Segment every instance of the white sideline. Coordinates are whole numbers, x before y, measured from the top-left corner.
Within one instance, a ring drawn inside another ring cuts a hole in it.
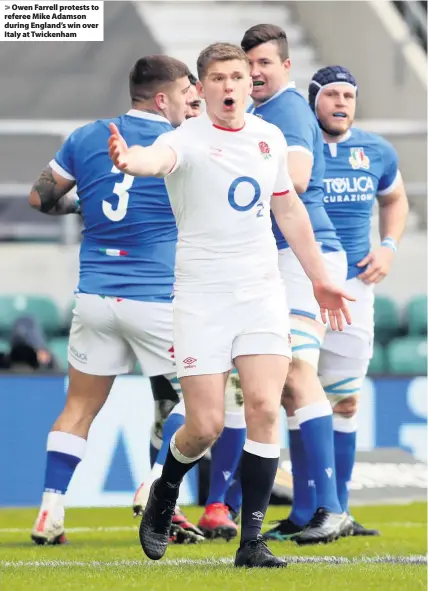
[[[104,527],[100,526],[101,527],[66,527],[66,533],[85,533],[108,532],[129,532],[138,530],[138,526],[108,526]],[[366,523],[365,527],[374,527],[378,528],[387,527],[401,527],[405,528],[420,527],[426,528],[427,524],[423,522],[386,522],[382,523]],[[0,534],[23,533],[29,533],[30,529],[28,528],[0,528]],[[270,525],[265,525],[262,529],[268,529]]]
[[[33,561],[0,561],[0,567],[5,568],[24,568],[35,567],[40,568],[83,567],[96,568],[139,567],[146,567],[181,566],[185,565],[192,566],[224,566],[233,564],[233,559],[229,558],[193,559],[167,559],[160,561],[142,561],[132,560],[110,561],[73,561],[69,560]],[[295,556],[285,557],[288,563],[303,564],[328,564],[339,565],[362,564],[390,564],[423,565],[427,565],[427,557],[423,555],[395,556],[389,555],[378,555],[380,556],[351,558],[336,556]]]
[[[66,533],[85,533],[108,532],[117,532],[138,531],[138,526],[108,526],[104,527],[100,526],[101,527],[76,527],[66,528]],[[0,534],[13,533],[17,533],[30,532],[29,528],[0,528]]]

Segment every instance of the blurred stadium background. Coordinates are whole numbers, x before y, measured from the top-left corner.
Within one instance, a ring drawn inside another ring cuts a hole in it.
[[[221,40],[239,43],[245,29],[261,21],[281,25],[288,33],[295,84],[305,94],[311,76],[321,65],[339,63],[350,68],[359,82],[358,125],[386,136],[398,150],[411,206],[408,226],[390,276],[377,288],[375,352],[364,388],[360,417],[359,449],[401,448],[426,461],[427,271],[427,52],[426,2],[246,1],[105,2],[105,6],[104,43],[1,43],[0,148],[0,353],[8,353],[20,338],[14,321],[26,315],[36,319],[43,331],[34,338],[35,348],[47,348],[57,361],[51,365],[44,359],[24,361],[18,356],[13,367],[0,373],[0,445],[11,452],[0,456],[0,473],[8,475],[0,493],[0,505],[36,505],[41,494],[46,436],[63,403],[66,385],[67,339],[74,289],[77,283],[80,224],[78,216],[48,217],[31,210],[27,203],[29,188],[68,134],[85,121],[114,116],[128,109],[128,71],[141,55],[164,52],[184,60],[195,72],[197,53],[208,43]],[[69,505],[127,505],[148,467],[148,435],[153,412],[148,383],[136,368],[136,375],[118,379],[108,405],[98,417],[91,434],[94,441],[70,488]],[[181,497],[184,502],[196,500],[196,484],[189,479]],[[373,237],[376,244],[377,217],[373,221]],[[286,447],[285,426],[282,440]]]

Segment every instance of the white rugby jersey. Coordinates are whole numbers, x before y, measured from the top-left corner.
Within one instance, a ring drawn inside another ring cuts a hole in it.
[[[156,142],[168,145],[175,151],[177,158],[176,164],[165,180],[171,204],[178,226],[178,240],[176,260],[176,289],[201,292],[236,292],[246,288],[266,286],[266,282],[279,279],[278,256],[270,216],[270,201],[272,194],[286,197],[292,185],[287,169],[287,145],[283,135],[277,127],[250,114],[246,114],[244,126],[238,130],[223,129],[213,124],[207,113],[184,122],[178,129],[161,135]]]

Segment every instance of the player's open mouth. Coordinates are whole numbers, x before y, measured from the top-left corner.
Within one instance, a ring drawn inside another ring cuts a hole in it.
[[[235,104],[235,100],[233,98],[229,97],[224,99],[224,107],[227,109],[231,109],[233,108]]]
[[[256,87],[260,87],[264,85],[264,81],[260,80],[255,80],[257,81],[253,81],[253,86]]]
[[[333,112],[333,117],[338,118],[347,118],[347,117],[346,113],[342,112],[335,112],[334,114]]]

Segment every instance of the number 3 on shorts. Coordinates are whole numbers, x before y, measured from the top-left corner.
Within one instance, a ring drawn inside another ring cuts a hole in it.
[[[103,199],[102,205],[103,213],[112,221],[117,222],[122,220],[126,215],[128,206],[129,196],[128,192],[132,186],[135,177],[125,174],[123,180],[114,184],[113,190],[113,194],[117,195],[118,201],[115,208],[107,201]],[[119,174],[122,174],[120,170],[113,166],[111,172]]]
[[[242,176],[234,180],[230,186],[228,193],[228,200],[231,207],[240,212],[244,212],[249,210],[257,204],[257,212],[256,217],[263,217],[264,202],[259,201],[261,194],[261,189],[259,184],[253,177]],[[254,190],[254,195],[250,202],[245,205],[241,205],[236,202],[235,198],[235,194],[238,187],[241,183],[246,183],[251,185]]]

